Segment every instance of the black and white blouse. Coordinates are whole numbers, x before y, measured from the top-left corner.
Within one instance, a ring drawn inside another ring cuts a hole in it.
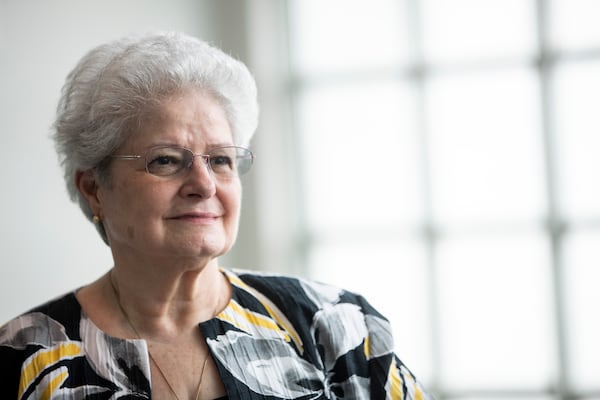
[[[222,270],[232,284],[233,296],[227,307],[214,318],[199,325],[226,389],[229,399],[272,399],[382,399],[425,400],[430,398],[413,375],[394,353],[389,322],[360,296],[335,287],[296,278],[243,271]],[[0,376],[3,399],[150,399],[152,395],[149,358],[146,341],[138,339],[122,339],[109,336],[98,328],[84,313],[73,292],[38,307],[0,326]]]

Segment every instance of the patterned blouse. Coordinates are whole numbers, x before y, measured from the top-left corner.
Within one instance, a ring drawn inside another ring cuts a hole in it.
[[[227,307],[213,319],[199,324],[230,399],[300,399],[404,399],[425,400],[430,398],[412,374],[393,352],[393,342],[388,321],[358,295],[324,284],[288,277],[251,272],[223,270],[233,287],[233,296]],[[0,327],[0,376],[3,399],[151,399],[150,364],[145,340],[113,338],[102,331],[85,315],[73,292],[32,310]]]

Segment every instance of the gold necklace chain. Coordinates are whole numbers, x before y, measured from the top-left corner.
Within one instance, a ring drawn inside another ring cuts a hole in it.
[[[130,319],[127,313],[121,303],[120,294],[114,282],[113,273],[114,269],[109,272],[109,281],[121,312],[123,314],[129,325],[138,338],[144,340]],[[177,400],[180,400],[176,392],[157,361],[153,356],[148,345],[148,354],[150,359],[154,363],[170,390]],[[209,351],[206,352],[200,373],[200,377],[196,393],[195,399],[198,400],[202,383],[204,371],[208,360]],[[217,299],[217,304],[212,315],[216,315],[219,303],[219,299]]]

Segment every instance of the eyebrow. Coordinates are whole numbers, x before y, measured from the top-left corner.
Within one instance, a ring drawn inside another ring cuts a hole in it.
[[[142,151],[146,152],[153,148],[160,147],[175,147],[184,148],[194,151],[190,147],[179,143],[173,142],[157,142],[144,147]],[[236,146],[233,142],[221,142],[219,143],[215,143],[207,144],[205,151],[209,151],[212,149],[221,147]]]

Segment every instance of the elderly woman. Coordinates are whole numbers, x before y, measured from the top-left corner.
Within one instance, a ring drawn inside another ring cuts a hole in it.
[[[394,354],[389,322],[358,295],[326,285],[288,277],[222,269],[217,259],[231,248],[236,237],[241,201],[241,177],[253,164],[253,153],[246,148],[256,127],[258,112],[255,83],[244,65],[205,43],[179,33],[161,33],[129,38],[96,47],[84,57],[68,77],[59,106],[54,135],[69,192],[110,247],[115,265],[97,281],[38,307],[0,327],[0,369],[3,398],[34,399],[343,399],[421,399],[427,396],[415,378]]]

